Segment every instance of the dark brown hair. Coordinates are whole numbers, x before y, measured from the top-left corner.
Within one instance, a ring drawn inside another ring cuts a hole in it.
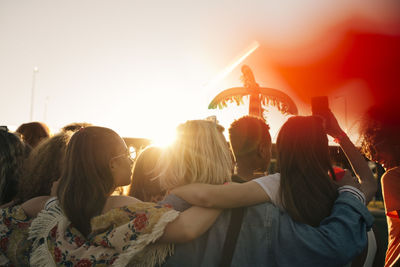
[[[88,127],[80,130],[73,135],[68,145],[66,153],[64,167],[58,188],[57,195],[61,205],[66,215],[71,222],[83,235],[87,236],[91,232],[90,220],[95,216],[101,214],[107,199],[115,189],[115,183],[109,166],[110,159],[118,154],[121,146],[122,139],[115,132],[110,129],[101,127]]]
[[[294,220],[314,226],[318,226],[321,220],[329,215],[337,196],[336,186],[333,182],[328,173],[334,174],[329,154],[328,138],[322,126],[322,121],[318,118],[310,116],[306,117],[300,116],[296,116],[288,119],[286,123],[281,128],[277,138],[278,163],[280,168],[281,177],[280,184],[280,195],[284,208]]]
[[[16,199],[17,203],[21,203],[34,197],[48,195],[50,194],[52,183],[60,178],[63,165],[67,145],[72,135],[72,132],[62,132],[42,142],[32,150],[24,165],[24,174],[21,179],[19,184],[18,193]]]
[[[18,184],[22,175],[23,171],[23,165],[24,161],[28,155],[30,150],[20,138],[16,135],[7,131],[7,130],[0,129],[0,205],[10,202],[14,198],[17,193]]]
[[[140,153],[136,159],[133,170],[132,180],[130,189],[128,195],[136,198],[146,202],[150,202],[156,199],[165,195],[166,191],[161,188],[159,179],[153,179],[158,175],[153,172],[161,153],[162,149],[158,147],[153,146],[149,146],[140,152]]]
[[[229,137],[231,146],[234,154],[236,158],[246,156],[253,153],[257,153],[259,148],[260,144],[269,144],[271,147],[271,137],[269,131],[270,127],[265,121],[260,118],[252,116],[244,116],[239,119],[234,121],[230,126],[229,131]]]
[[[93,125],[89,123],[83,122],[77,123],[79,122],[75,122],[64,126],[61,130],[62,131],[72,131],[74,132],[80,130],[82,128],[88,127],[89,126],[93,126]]]

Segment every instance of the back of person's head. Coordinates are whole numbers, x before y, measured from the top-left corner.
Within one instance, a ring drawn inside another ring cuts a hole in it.
[[[156,165],[162,151],[160,147],[153,146],[149,146],[142,150],[137,157],[134,166],[133,170],[131,186],[128,195],[136,198],[141,200],[145,202],[157,202],[161,200],[167,192],[161,188],[159,179],[154,178],[158,175],[153,171]]]
[[[22,141],[18,136],[10,132],[6,129],[0,129],[0,205],[4,204],[11,201],[16,196],[18,184],[22,174],[23,168],[23,164],[25,159],[29,153],[29,149]]]
[[[319,225],[320,221],[331,213],[331,209],[337,196],[337,192],[336,187],[329,175],[329,172],[334,177],[331,161],[330,162],[328,139],[323,127],[321,119],[313,116],[296,116],[288,119],[279,132],[277,139],[278,162],[281,174],[280,189],[280,194],[283,205],[292,218],[297,221],[309,224],[314,226]]]
[[[269,153],[264,153],[263,157],[267,157],[264,163],[264,171],[266,171],[269,164],[270,158],[270,154],[272,143],[270,134],[269,130],[269,126],[263,119],[253,116],[244,116],[239,119],[234,121],[230,126],[229,131],[229,137],[231,146],[235,157],[237,162],[248,159],[255,156],[260,154],[260,153],[265,150]]]
[[[111,161],[125,155],[127,151],[126,145],[116,132],[110,129],[101,127],[85,127],[73,134],[67,147],[62,174],[57,191],[57,196],[64,211],[74,227],[75,227],[85,236],[89,234],[91,229],[90,224],[90,220],[95,216],[101,214],[107,199],[118,185],[114,178],[112,170]]]
[[[25,123],[19,126],[16,131],[17,133],[21,134],[23,141],[30,145],[33,148],[37,146],[42,140],[47,138],[50,137],[50,131],[47,125],[41,122],[32,122],[28,123]]]
[[[65,151],[68,143],[72,135],[72,132],[61,132],[46,140],[45,140],[32,150],[26,161],[24,169],[24,174],[21,179],[19,184],[18,193],[16,198],[19,204],[25,201],[38,196],[50,195],[52,183],[60,178],[62,168],[64,164]]]
[[[84,122],[79,123],[77,122],[73,123],[71,123],[64,126],[61,130],[62,131],[67,132],[65,131],[70,131],[74,132],[80,130],[82,128],[88,127],[89,126],[93,126],[92,124]]]
[[[385,106],[381,105],[374,105],[367,110],[362,119],[360,127],[360,134],[362,151],[368,158],[374,161],[381,161],[381,156],[378,154],[384,154],[391,159],[390,162],[385,162],[392,166],[387,166],[389,167],[400,166],[400,109],[398,106],[388,105]]]
[[[182,124],[177,127],[177,137],[175,142],[169,147],[164,150],[157,164],[156,171],[159,175],[161,186],[165,189],[170,189],[181,185],[193,183],[221,184],[227,181],[231,181],[232,167],[232,162],[231,153],[227,142],[222,132],[224,128],[213,121],[203,120],[191,120]]]

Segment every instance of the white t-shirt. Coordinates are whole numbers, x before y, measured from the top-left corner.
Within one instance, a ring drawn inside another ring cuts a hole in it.
[[[271,200],[271,202],[277,206],[282,210],[283,210],[282,203],[278,193],[279,193],[280,183],[280,173],[276,173],[274,174],[273,174],[257,178],[252,180],[262,187]]]

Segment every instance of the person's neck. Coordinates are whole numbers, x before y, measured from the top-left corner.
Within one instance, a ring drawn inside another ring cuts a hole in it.
[[[238,176],[242,179],[248,181],[250,181],[256,178],[260,177],[264,175],[264,173],[256,172],[255,172],[254,168],[245,167],[241,166],[238,166],[237,169],[237,176]]]

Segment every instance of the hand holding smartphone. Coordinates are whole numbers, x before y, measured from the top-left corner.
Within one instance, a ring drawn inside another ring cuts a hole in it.
[[[312,97],[311,100],[312,115],[321,117],[324,121],[324,127],[326,131],[326,133],[335,138],[343,133],[343,131],[340,127],[335,117],[331,111],[329,107],[328,97],[326,96],[319,96],[315,97]]]
[[[312,114],[315,115],[319,116],[318,115],[323,117],[327,115],[327,111],[328,113],[330,111],[329,106],[328,97],[326,96],[316,96],[318,97],[313,97],[311,98],[311,102]]]

